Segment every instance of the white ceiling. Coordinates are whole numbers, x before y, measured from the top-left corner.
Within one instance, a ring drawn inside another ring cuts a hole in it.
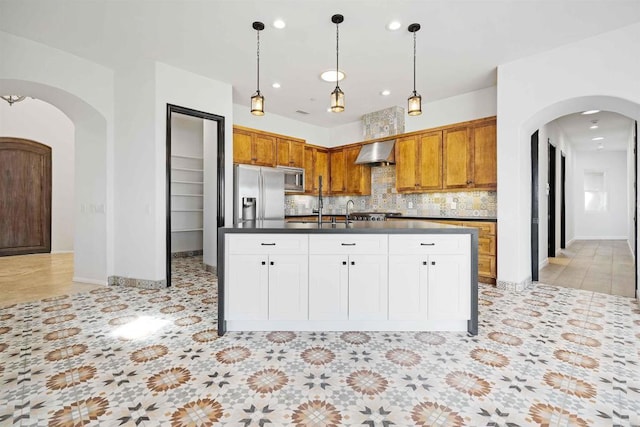
[[[247,105],[256,88],[256,32],[250,27],[254,20],[264,21],[266,28],[261,34],[261,88],[266,100],[266,111],[323,127],[331,127],[359,120],[362,114],[397,105],[406,107],[406,100],[412,89],[412,35],[406,30],[409,23],[418,22],[423,27],[417,34],[417,89],[425,103],[495,85],[498,65],[640,21],[640,1],[602,0],[509,1],[341,0],[237,0],[233,1],[125,0],[0,0],[0,30],[50,45],[115,69],[124,69],[138,58],[155,59],[221,81],[232,83],[234,103]],[[346,110],[342,113],[326,112],[333,85],[319,80],[319,72],[335,67],[335,26],[329,19],[335,13],[342,13],[346,19],[340,26],[340,66],[348,76],[340,85],[346,95]],[[400,30],[392,32],[384,28],[391,19],[397,19],[403,24]],[[283,18],[287,25],[282,31],[272,28],[274,18]],[[392,92],[387,98],[379,94],[384,88]],[[279,90],[270,86],[275,80],[283,86]],[[296,110],[307,111],[309,115],[300,115]]]
[[[609,111],[602,111],[595,114],[585,115],[578,113],[564,116],[557,119],[553,122],[559,127],[576,150],[585,151],[597,151],[599,143],[602,143],[601,151],[624,151],[627,149],[632,132],[632,128],[633,120],[625,116]],[[596,141],[592,141],[594,137],[603,137],[604,139]],[[596,129],[589,129],[594,124],[599,127]]]

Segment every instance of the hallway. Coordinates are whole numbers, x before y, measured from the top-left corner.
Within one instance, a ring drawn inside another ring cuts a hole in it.
[[[634,260],[626,241],[620,240],[585,240],[572,242],[568,248],[561,250],[559,257],[549,258],[549,263],[539,271],[539,282],[554,285],[627,297],[634,297],[635,293],[634,274]]]

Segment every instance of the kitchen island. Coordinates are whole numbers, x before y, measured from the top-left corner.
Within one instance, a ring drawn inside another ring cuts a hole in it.
[[[437,330],[464,331],[476,336],[478,327],[477,276],[478,250],[478,229],[408,220],[400,221],[337,223],[288,223],[284,221],[256,221],[220,228],[218,235],[218,332],[221,336],[227,331],[262,331],[285,330],[312,331],[364,330],[379,331],[418,330],[433,331]]]

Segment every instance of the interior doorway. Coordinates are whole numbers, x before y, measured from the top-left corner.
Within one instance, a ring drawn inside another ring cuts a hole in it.
[[[548,180],[547,189],[548,201],[547,218],[548,222],[547,233],[547,253],[548,257],[556,257],[556,147],[548,141]]]
[[[538,179],[539,169],[539,130],[536,130],[531,136],[530,146],[531,154],[531,246],[530,250],[531,254],[531,269],[532,281],[538,281],[539,277],[539,183]]]
[[[217,265],[217,229],[224,225],[224,165],[225,117],[174,105],[167,104],[166,151],[166,277],[167,287],[171,286],[172,263],[174,257],[201,256],[205,269],[215,272]]]
[[[565,250],[566,246],[566,158],[565,154],[561,151],[560,162],[560,179],[561,197],[560,204],[561,202],[560,211],[560,248]]]

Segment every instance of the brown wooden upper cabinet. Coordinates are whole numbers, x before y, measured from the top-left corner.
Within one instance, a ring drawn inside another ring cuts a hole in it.
[[[277,140],[277,151],[276,164],[281,166],[304,168],[304,148],[305,144],[304,141],[278,137]]]
[[[331,175],[330,190],[331,194],[358,195],[367,195],[371,194],[371,172],[370,167],[363,165],[356,165],[355,161],[361,149],[361,145],[355,145],[330,150],[330,161]]]
[[[305,144],[304,149],[305,188],[305,193],[310,194],[318,194],[319,176],[323,176],[323,192],[327,193],[330,178],[329,173],[329,156],[328,149],[307,144]]]
[[[433,131],[397,139],[395,144],[396,172],[396,190],[403,192],[413,192],[442,189],[442,131]]]
[[[233,142],[233,162],[236,163],[266,166],[276,166],[276,137],[265,133],[235,126],[234,125]]]
[[[443,189],[496,189],[497,183],[496,120],[493,118],[488,120],[482,120],[471,122],[463,126],[449,128],[443,130]]]

